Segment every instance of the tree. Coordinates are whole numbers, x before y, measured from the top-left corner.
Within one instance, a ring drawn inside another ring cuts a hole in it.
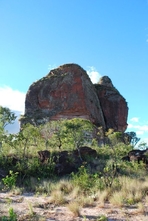
[[[137,137],[136,133],[132,131],[133,132],[127,132],[126,134],[128,137],[129,142],[132,146],[136,146],[136,145],[140,140],[141,139]]]
[[[8,124],[13,124],[17,116],[12,112],[9,108],[0,106],[0,127],[4,129]]]
[[[92,134],[93,126],[90,122],[90,121],[78,118],[74,118],[76,119],[67,120],[51,121],[47,123],[44,125],[42,125],[40,130],[43,138],[45,139],[45,145],[46,149],[47,149],[49,145],[55,147],[55,146],[59,147],[60,150],[62,146],[67,146],[74,148],[79,149],[79,147],[91,140],[92,140]]]
[[[92,140],[93,125],[90,121],[78,118],[75,118],[71,120],[67,120],[65,123],[65,136],[67,136],[67,140],[78,150],[80,159],[81,159],[81,157],[79,149],[80,147],[91,140]]]
[[[38,141],[40,138],[41,137],[40,132],[38,128],[39,127],[33,126],[34,125],[27,123],[29,124],[27,124],[23,126],[21,131],[16,135],[16,138],[14,142],[18,143],[22,148],[23,150],[23,158],[25,158],[28,154],[29,147],[34,146],[38,146]]]
[[[6,142],[8,137],[6,136],[5,127],[9,124],[13,124],[16,118],[15,114],[8,108],[0,106],[0,149],[2,146],[2,142],[4,141]]]
[[[114,132],[108,135],[109,143],[109,144],[113,146],[121,142],[123,142],[122,136],[122,132]]]
[[[40,130],[41,134],[45,141],[45,144],[46,150],[50,144],[51,146],[53,145],[51,144],[56,145],[57,145],[60,150],[63,143],[63,128],[65,121],[66,120],[59,120],[57,121],[51,121],[40,127],[41,128]]]

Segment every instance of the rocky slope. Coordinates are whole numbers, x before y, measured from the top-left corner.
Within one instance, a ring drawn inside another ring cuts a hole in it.
[[[49,74],[31,85],[26,95],[25,108],[25,115],[21,119],[21,124],[29,122],[36,125],[47,122],[51,120],[68,119],[78,117],[90,120],[93,123],[98,126],[102,126],[104,129],[113,128],[117,131],[125,131],[127,124],[126,122],[127,118],[128,110],[126,101],[114,87],[111,82],[111,81],[108,77],[106,78],[110,81],[109,85],[105,83],[104,78],[96,85],[93,85],[86,72],[83,68],[76,64],[65,64],[53,70],[51,70]]]

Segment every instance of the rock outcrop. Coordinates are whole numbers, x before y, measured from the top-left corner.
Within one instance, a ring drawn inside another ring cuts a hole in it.
[[[82,118],[90,120],[94,124],[98,126],[102,126],[105,130],[112,127],[115,131],[125,131],[127,124],[126,122],[127,118],[128,110],[126,101],[114,87],[111,82],[111,80],[107,77],[102,78],[98,84],[93,85],[90,79],[85,70],[76,64],[65,64],[55,69],[50,71],[48,75],[37,81],[32,84],[29,89],[26,95],[25,108],[25,115],[21,119],[21,125],[29,122],[33,124],[37,125],[53,120],[78,118]]]
[[[103,76],[105,77],[102,77],[98,83],[99,84],[95,84],[95,89],[96,87],[98,97],[100,102],[104,118],[106,126],[106,129],[113,128],[115,132],[116,131],[120,131],[123,132],[125,131],[127,127],[127,123],[128,109],[126,100],[124,98],[119,92],[113,85],[111,79],[107,76]]]
[[[148,148],[144,149],[146,150],[134,149],[128,152],[128,155],[123,157],[122,160],[127,161],[137,161],[139,164],[141,161],[145,164],[148,165],[148,159],[147,155],[148,151]]]
[[[98,155],[95,149],[85,146],[79,148],[79,152],[77,149],[72,151],[61,151],[57,153],[52,154],[47,150],[42,151],[38,151],[39,158],[39,162],[42,164],[48,164],[48,160],[50,159],[54,164],[54,173],[58,175],[63,175],[70,174],[70,173],[78,171],[78,169],[84,162],[86,163],[87,161],[87,165],[94,167],[95,166],[94,163],[91,163],[92,159],[97,159]]]

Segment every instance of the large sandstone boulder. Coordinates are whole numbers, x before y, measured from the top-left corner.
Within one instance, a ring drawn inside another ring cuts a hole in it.
[[[78,118],[82,118],[87,119],[97,126],[101,126],[105,130],[111,128],[115,131],[119,131],[124,132],[127,127],[127,121],[128,109],[126,101],[113,85],[109,77],[105,76],[106,77],[101,78],[98,84],[93,85],[85,70],[76,64],[65,64],[53,70],[51,70],[49,74],[41,79],[33,83],[30,87],[26,95],[25,106],[25,114],[20,120],[22,125],[29,122],[35,125],[37,125],[53,120]]]
[[[127,123],[128,109],[126,100],[124,98],[119,92],[113,85],[111,79],[107,76],[105,76],[100,79],[100,80],[95,86],[97,93],[101,106],[105,122],[106,126],[106,129],[112,128],[115,131],[119,131],[123,132],[125,131],[127,127]]]
[[[79,65],[73,64],[67,64],[51,71],[47,76],[32,84],[29,89],[26,96],[25,107],[25,116],[21,119],[21,123],[29,122],[37,125],[41,123],[47,122],[51,120],[58,120],[62,118],[69,119],[80,117],[81,118],[87,119],[97,125],[102,125],[104,129],[105,127],[104,119],[103,115],[99,100],[94,87],[85,70],[82,69]]]

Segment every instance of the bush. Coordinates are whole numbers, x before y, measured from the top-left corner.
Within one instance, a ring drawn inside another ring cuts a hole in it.
[[[16,172],[14,173],[11,169],[9,172],[9,175],[8,175],[4,178],[2,180],[6,188],[12,189],[10,188],[15,187],[18,174],[18,172]]]
[[[12,207],[11,209],[10,207],[9,212],[9,216],[8,217],[4,216],[1,218],[0,219],[2,221],[17,221],[17,216]]]

